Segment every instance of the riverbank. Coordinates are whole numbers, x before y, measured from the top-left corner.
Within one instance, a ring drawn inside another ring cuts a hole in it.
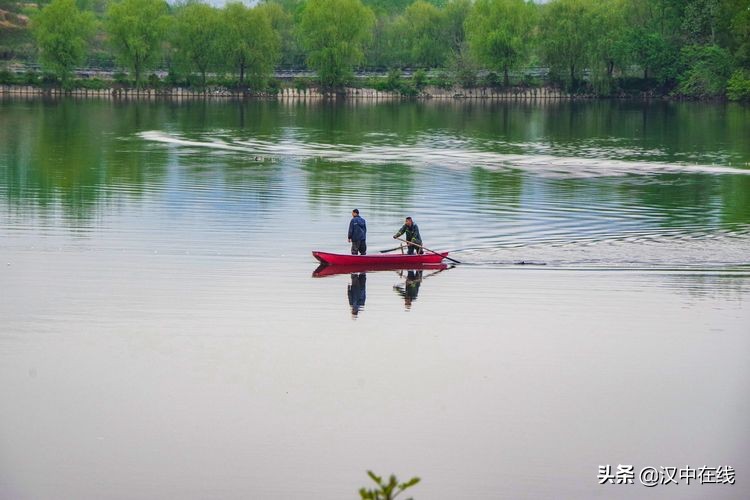
[[[57,87],[44,87],[28,85],[0,85],[0,95],[33,96],[68,96],[98,98],[139,99],[174,98],[180,99],[213,98],[245,99],[250,98],[297,99],[347,98],[354,99],[399,99],[406,98],[429,99],[552,99],[593,98],[597,96],[584,94],[574,94],[552,87],[512,87],[506,88],[484,87],[465,88],[459,87],[443,88],[428,85],[412,96],[398,91],[387,91],[370,88],[347,87],[336,92],[326,91],[315,87],[305,88],[283,87],[276,89],[272,92],[254,92],[230,89],[225,87],[210,87],[205,90],[198,90],[178,87],[163,89],[141,89],[118,87],[99,89],[80,88],[67,90]],[[654,97],[645,94],[641,97]]]

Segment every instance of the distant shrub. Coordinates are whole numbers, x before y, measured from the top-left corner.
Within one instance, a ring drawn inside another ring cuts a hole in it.
[[[127,74],[123,72],[119,71],[121,72],[116,72],[113,76],[113,80],[118,84],[127,86],[131,84]]]
[[[402,73],[399,68],[391,68],[388,73],[386,80],[386,90],[391,91],[395,91],[400,90],[402,79],[401,81]]]
[[[730,100],[737,101],[750,101],[750,72],[741,70],[738,70],[733,73],[727,84],[727,96]]]
[[[267,81],[265,88],[265,92],[270,94],[275,95],[279,93],[281,89],[281,81],[274,78],[272,78]]]
[[[150,88],[157,89],[161,87],[162,83],[158,76],[154,73],[150,73],[147,79],[147,84]]]
[[[97,78],[91,79],[85,79],[77,80],[73,83],[75,88],[79,88],[93,90],[101,90],[106,89],[110,87],[110,82],[105,81]]]
[[[172,87],[182,87],[186,86],[185,82],[181,79],[180,75],[175,72],[174,70],[170,70],[166,77],[164,82],[167,86]]]
[[[35,85],[39,84],[39,75],[35,72],[31,70],[28,70],[24,75],[23,79],[23,83],[30,85]]]
[[[16,79],[14,74],[7,70],[0,70],[0,84],[5,85],[11,85],[16,83]]]
[[[453,87],[455,82],[448,74],[444,72],[440,72],[440,73],[433,77],[430,81],[431,84],[439,88],[444,89],[449,89]]]
[[[59,86],[60,82],[57,76],[51,73],[45,72],[41,78],[41,84],[47,87],[54,86]]]
[[[298,91],[303,92],[312,87],[312,81],[308,78],[303,77],[299,77],[294,80],[294,86]]]
[[[697,45],[683,47],[680,56],[680,72],[678,76],[677,94],[692,98],[703,98],[724,96],[732,66],[732,59],[728,51],[716,45],[701,46]]]
[[[498,87],[502,86],[502,79],[496,72],[490,72],[480,78],[479,83],[481,86],[488,87]]]
[[[428,78],[427,72],[423,69],[419,69],[414,72],[412,77],[412,81],[414,86],[417,90],[421,90],[427,84]]]

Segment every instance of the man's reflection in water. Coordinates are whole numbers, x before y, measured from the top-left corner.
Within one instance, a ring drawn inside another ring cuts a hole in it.
[[[361,308],[364,308],[366,297],[366,273],[351,273],[351,283],[347,287],[348,298],[351,309],[351,313],[353,317],[357,316]]]
[[[412,302],[417,299],[417,297],[423,276],[423,271],[421,270],[416,271],[410,270],[407,274],[405,283],[393,286],[395,291],[404,298],[405,306],[406,311],[410,310]]]

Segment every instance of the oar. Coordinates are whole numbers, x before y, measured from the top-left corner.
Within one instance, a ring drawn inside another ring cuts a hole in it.
[[[394,238],[398,240],[406,242],[409,245],[413,245],[423,249],[434,254],[438,255],[442,255],[442,254],[433,250],[427,248],[419,244],[412,242],[408,242],[407,240],[400,238]],[[457,260],[450,257],[444,256],[444,258],[454,262],[460,264],[461,262]]]
[[[402,245],[399,246],[391,249],[383,250],[378,251],[381,253],[387,253],[392,252],[398,250],[402,248]]]

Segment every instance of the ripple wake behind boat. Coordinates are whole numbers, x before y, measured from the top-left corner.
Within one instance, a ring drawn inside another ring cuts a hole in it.
[[[508,154],[472,149],[469,144],[454,140],[455,147],[443,148],[430,144],[384,146],[368,144],[360,145],[314,143],[291,140],[276,142],[261,140],[226,141],[213,138],[206,140],[189,139],[160,131],[146,131],[138,134],[144,140],[180,146],[216,149],[254,155],[311,159],[315,158],[335,162],[353,162],[365,164],[402,164],[417,168],[424,167],[440,167],[463,170],[479,166],[491,170],[519,170],[549,178],[578,178],[679,173],[719,175],[750,175],[750,170],[728,166],[646,161],[636,161],[591,157],[561,156],[550,154]]]

